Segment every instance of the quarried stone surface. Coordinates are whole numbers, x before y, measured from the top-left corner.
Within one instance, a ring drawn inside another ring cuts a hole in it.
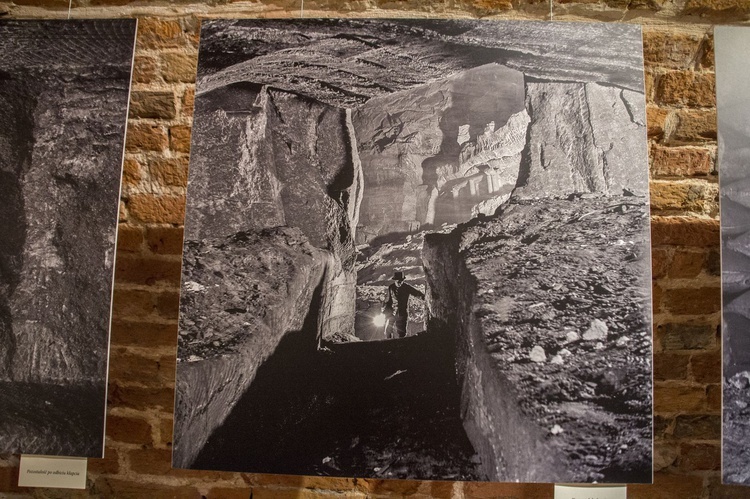
[[[490,219],[463,224],[451,233],[426,235],[423,256],[428,283],[428,302],[432,318],[456,332],[457,364],[465,429],[481,458],[483,472],[495,481],[570,481],[651,482],[651,349],[649,273],[648,207],[643,197],[610,196],[591,199],[512,201]]]
[[[306,319],[316,326],[321,291],[324,285],[323,278],[330,254],[311,245],[299,229],[277,228],[254,231],[241,231],[231,236],[186,243],[184,257],[175,408],[175,435],[173,463],[177,467],[189,467],[216,428],[221,425],[252,381],[258,368],[274,351],[285,335],[303,329]],[[317,347],[316,327],[307,330],[311,352]]]
[[[9,398],[6,409],[19,424],[3,428],[0,437],[0,452],[99,456],[102,450],[109,324],[121,169],[135,29],[135,21],[8,22],[0,24],[0,223],[0,380],[34,387],[27,405],[16,405],[19,399]],[[80,411],[72,415],[65,399],[67,391],[79,397]],[[88,434],[70,430],[68,425],[85,424]],[[46,421],[39,416],[38,404],[46,403]],[[36,393],[45,393],[43,402],[32,400]],[[40,430],[39,438],[34,437],[35,421]],[[58,386],[57,396],[53,390],[46,385]]]
[[[641,195],[648,193],[648,176],[646,168],[636,169],[632,165],[647,165],[645,115],[642,94],[619,88],[592,83],[526,82],[526,107],[531,119],[527,149],[524,154],[518,186],[512,197],[521,199],[553,196],[565,196],[575,193],[595,193],[621,195],[624,190]]]

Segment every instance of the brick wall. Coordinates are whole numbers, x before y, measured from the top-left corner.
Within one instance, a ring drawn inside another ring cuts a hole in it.
[[[170,453],[181,245],[200,17],[284,17],[300,15],[298,1],[248,1],[216,0],[203,4],[189,1],[73,0],[72,17],[139,17],[139,24],[125,161],[115,285],[106,457],[89,461],[88,490],[75,492],[16,488],[18,457],[0,459],[0,497],[169,497],[248,498],[279,498],[392,496],[473,498],[506,497],[552,497],[552,485],[540,485],[359,480],[171,470]],[[562,0],[554,4],[555,19],[632,22],[644,25],[651,173],[655,340],[655,484],[630,486],[631,497],[687,498],[748,497],[750,489],[720,486],[721,389],[719,241],[712,24],[746,22],[750,17],[750,0]],[[547,19],[550,5],[543,0],[357,0],[307,0],[305,16],[403,17],[407,16],[490,17],[501,19]],[[69,0],[0,0],[0,16],[18,18],[66,18]]]

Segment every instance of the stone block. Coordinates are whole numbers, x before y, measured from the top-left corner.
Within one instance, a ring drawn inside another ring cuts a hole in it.
[[[138,252],[141,250],[143,241],[144,240],[142,227],[136,225],[124,224],[118,224],[117,247],[117,252]]]
[[[190,143],[191,137],[191,127],[183,125],[169,127],[169,145],[171,150],[176,152],[189,153],[191,145]]]
[[[119,442],[144,445],[150,445],[153,443],[152,432],[152,427],[148,421],[139,417],[119,416],[110,414],[107,419],[107,424],[106,428],[107,438]]]
[[[654,410],[658,413],[679,413],[702,412],[706,410],[707,404],[707,397],[705,387],[696,385],[669,381],[671,382],[656,382],[654,389]]]
[[[687,68],[693,65],[701,44],[701,37],[693,33],[685,32],[674,29],[666,29],[655,27],[643,27],[643,40],[644,62],[648,66],[658,66],[672,68]]]
[[[675,353],[655,353],[653,358],[654,364],[654,379],[659,380],[683,380],[687,379],[688,367],[690,356],[685,354]]]
[[[721,310],[720,287],[685,288],[669,289],[664,292],[664,304],[666,309],[677,315],[699,315],[716,313]]]
[[[651,168],[653,176],[672,176],[676,177],[693,176],[703,176],[711,174],[714,170],[714,150],[703,147],[666,147],[654,144],[651,149],[652,166]]]
[[[670,141],[689,143],[702,142],[712,140],[716,140],[717,135],[716,114],[716,109],[695,110],[691,109],[681,109],[674,112],[674,129],[669,137]]]
[[[191,52],[167,52],[161,54],[160,72],[164,81],[168,83],[194,83],[196,78],[197,57],[197,53]]]
[[[151,252],[157,254],[168,254],[181,255],[183,242],[183,227],[157,226],[152,225],[147,227],[146,232],[146,239],[147,245]]]
[[[130,122],[127,130],[126,149],[128,152],[161,151],[167,148],[168,144],[168,136],[165,128],[159,125],[155,125],[144,123],[136,123]]]
[[[714,73],[702,73],[686,70],[667,72],[659,77],[656,91],[657,99],[661,104],[694,107],[715,107],[716,103],[715,77]]]
[[[160,119],[170,120],[176,117],[176,105],[175,96],[173,91],[132,91],[130,101],[129,118]]]
[[[131,217],[146,223],[163,223],[182,224],[185,214],[185,200],[184,196],[158,196],[150,194],[139,194],[130,196],[128,203],[129,213]]]
[[[651,220],[652,245],[675,245],[701,247],[719,247],[719,220],[701,219],[690,217],[672,217],[654,216]]]
[[[151,179],[164,186],[179,187],[186,187],[188,174],[188,158],[183,156],[176,158],[161,158],[150,161],[149,168]]]

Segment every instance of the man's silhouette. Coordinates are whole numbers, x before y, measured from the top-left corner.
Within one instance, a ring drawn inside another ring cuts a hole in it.
[[[414,296],[420,299],[424,299],[424,294],[409,284],[405,283],[405,278],[402,271],[397,271],[392,278],[395,282],[388,287],[388,294],[383,308],[386,318],[385,334],[386,338],[401,338],[405,337],[408,318],[408,301],[410,296]]]

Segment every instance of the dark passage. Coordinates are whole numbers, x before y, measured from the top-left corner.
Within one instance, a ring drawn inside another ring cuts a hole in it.
[[[477,459],[464,431],[459,415],[459,396],[455,379],[453,343],[449,335],[438,332],[426,332],[401,339],[328,345],[326,349],[311,352],[305,344],[303,332],[287,336],[273,356],[259,370],[256,378],[223,425],[216,431],[194,463],[194,468],[274,473],[363,477],[467,480],[487,479],[477,472]]]

